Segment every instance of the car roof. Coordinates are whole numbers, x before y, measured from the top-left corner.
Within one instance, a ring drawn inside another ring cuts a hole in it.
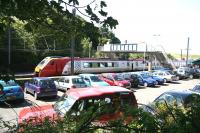
[[[164,94],[178,95],[185,96],[186,97],[193,94],[198,94],[190,90],[174,89],[172,90],[170,90],[163,93],[163,94],[166,93]]]
[[[76,78],[80,78],[82,77],[78,76],[72,75],[74,76],[64,76],[60,78],[71,78],[69,79]]]
[[[101,86],[99,87],[95,87],[83,88],[75,89],[71,89],[66,92],[67,95],[73,97],[77,99],[83,98],[90,97],[100,96],[106,94],[113,94],[119,92],[129,92],[127,93],[131,92],[131,91],[125,88],[117,86]]]
[[[35,77],[32,79],[41,80],[47,80],[48,78],[48,80],[52,78],[46,77]]]
[[[80,74],[78,75],[85,76],[98,76],[95,74],[91,74],[87,73],[85,74]]]

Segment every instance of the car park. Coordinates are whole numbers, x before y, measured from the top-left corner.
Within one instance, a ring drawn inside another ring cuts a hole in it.
[[[101,80],[99,76],[95,74],[79,74],[79,76],[83,78],[87,85],[90,86],[96,87],[97,86],[108,86],[110,85],[106,82],[102,80]]]
[[[41,119],[44,119],[45,117],[49,117],[53,119],[57,119],[58,117],[62,117],[61,118],[65,116],[65,114],[70,113],[74,116],[78,116],[88,111],[91,107],[95,107],[96,112],[97,111],[102,111],[100,117],[97,117],[97,121],[103,122],[112,120],[120,118],[123,112],[124,107],[137,107],[137,101],[133,92],[125,88],[116,86],[102,86],[100,87],[94,87],[75,89],[69,89],[71,90],[65,92],[61,98],[53,105],[44,105],[39,107],[25,108],[24,108],[20,111],[18,119],[18,123],[21,124],[27,120],[34,118],[35,118],[36,123],[37,121],[41,122]],[[109,112],[104,112],[105,109],[109,110]]]
[[[176,75],[174,75],[170,73],[167,71],[156,71],[152,73],[154,74],[152,75],[164,78],[164,82],[168,82],[177,81],[177,79]]]
[[[72,88],[83,88],[88,86],[84,80],[82,80],[84,79],[78,76],[64,76],[54,81],[55,84],[57,89],[59,90],[63,90],[66,91]]]
[[[22,101],[24,100],[24,93],[22,87],[17,84],[14,80],[10,80],[6,83],[5,81],[1,80],[0,81],[0,102],[13,101],[17,100]]]
[[[149,86],[153,86],[152,87],[157,85],[158,83],[158,82],[147,75],[146,75],[141,72],[135,72],[135,74],[137,74],[139,78],[140,82],[140,85],[145,87]]]
[[[34,77],[36,78],[33,78],[29,81],[26,82],[24,86],[24,92],[26,93],[30,93],[34,95],[35,99],[37,99],[41,97],[51,97],[49,96],[56,98],[57,96],[57,90],[54,82],[51,78],[43,77],[37,78],[39,77]]]
[[[128,80],[131,84],[132,89],[134,86],[135,88],[138,87],[140,81],[137,75],[136,74],[126,73],[120,73],[120,75],[124,78],[122,79]]]
[[[146,72],[142,72],[142,74],[144,74],[148,76],[157,81],[159,85],[162,85],[166,82],[163,77],[156,76],[154,75],[150,72],[144,71]]]
[[[109,84],[109,85],[114,86],[120,86],[126,88],[131,88],[131,83],[127,80],[123,79],[123,78],[120,74],[114,73],[102,73],[104,74],[100,74],[102,75],[100,76],[102,80],[103,80]]]

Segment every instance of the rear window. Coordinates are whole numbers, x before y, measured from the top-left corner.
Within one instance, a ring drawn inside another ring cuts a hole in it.
[[[102,82],[102,80],[98,77],[100,76],[90,76],[91,81],[96,82]]]
[[[72,81],[73,84],[85,84],[84,80],[81,78],[73,78]]]
[[[50,88],[55,86],[54,81],[51,79],[47,79],[49,80],[41,80],[39,83],[40,86],[46,88]]]

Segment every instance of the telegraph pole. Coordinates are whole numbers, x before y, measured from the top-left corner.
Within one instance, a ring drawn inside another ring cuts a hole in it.
[[[75,39],[75,33],[76,31],[74,26],[74,30],[71,41],[71,75],[74,75],[74,53]],[[74,19],[75,21],[76,10],[74,7],[72,10],[73,18],[73,22],[74,20],[73,24],[75,22]]]
[[[182,48],[181,51],[181,61],[183,59],[182,54]]]
[[[188,66],[188,61],[189,49],[189,44],[190,38],[188,36],[187,45],[187,53],[186,62],[186,66]]]

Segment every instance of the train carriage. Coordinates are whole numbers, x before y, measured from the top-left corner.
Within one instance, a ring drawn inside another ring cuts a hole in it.
[[[142,70],[144,67],[144,62],[141,60],[117,60],[105,59],[85,58],[74,58],[74,72],[75,74],[84,73],[96,73],[115,72],[120,72],[127,71]],[[36,76],[42,77],[55,76],[66,75],[70,75],[71,73],[71,58],[67,57],[47,57],[44,59],[36,66],[35,71]]]

